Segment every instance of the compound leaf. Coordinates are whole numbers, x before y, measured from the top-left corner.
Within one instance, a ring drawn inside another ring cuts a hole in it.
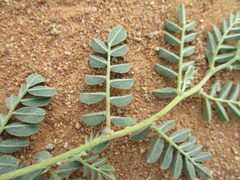
[[[45,82],[46,80],[42,75],[38,74],[32,74],[28,76],[27,79],[27,86],[30,87],[31,87],[37,84]]]
[[[101,101],[106,97],[106,93],[104,92],[96,92],[94,93],[81,93],[80,96],[80,100],[85,103],[88,104],[93,104]]]
[[[101,54],[106,54],[108,50],[108,49],[104,42],[103,43],[100,39],[94,38],[92,40],[92,49],[96,52],[100,53]]]
[[[115,88],[120,89],[128,89],[132,87],[134,83],[134,80],[132,79],[113,79],[115,80],[110,80],[110,85]]]
[[[104,142],[96,146],[95,146],[91,149],[91,153],[96,154],[101,152],[105,149],[107,149],[105,148],[109,145],[110,141],[105,141],[107,142]]]
[[[99,159],[92,164],[92,166],[97,167],[98,167],[106,163],[108,159],[106,157],[104,158]]]
[[[21,103],[27,106],[38,107],[47,105],[51,100],[51,97],[47,97],[35,96],[32,96],[28,97],[24,99],[21,100]]]
[[[109,46],[113,46],[118,44],[126,39],[127,35],[125,28],[122,26],[116,26],[118,27],[114,27],[109,33],[108,38],[108,44]]]
[[[110,53],[112,55],[110,56],[119,57],[124,56],[127,52],[128,49],[126,44],[119,46],[112,49]]]
[[[199,153],[203,146],[201,145],[197,145],[199,144],[195,145],[190,149],[190,150],[186,152],[189,156],[194,156]]]
[[[196,162],[202,162],[207,160],[211,158],[212,156],[212,154],[208,152],[200,152],[200,153],[196,155],[193,157],[191,158]]]
[[[184,24],[186,20],[185,19],[185,8],[183,3],[179,5],[177,9],[177,14],[179,21],[183,24]]]
[[[189,67],[190,66],[194,66],[195,61],[189,61],[182,64],[182,71],[187,71]]]
[[[28,123],[32,123],[34,124],[38,123],[44,119],[46,113],[43,109],[35,107],[24,107],[19,109],[14,112],[13,113],[16,118],[22,121]]]
[[[28,90],[29,93],[35,96],[40,96],[47,97],[54,96],[52,95],[56,94],[56,89],[54,88],[52,88],[44,86],[38,86],[34,87]]]
[[[187,31],[191,31],[194,27],[196,22],[194,21],[192,22],[191,22],[185,26],[185,30]]]
[[[101,171],[115,172],[115,168],[113,166],[109,165],[103,165],[105,166],[101,166],[99,169],[103,170]]]
[[[166,121],[160,124],[158,127],[163,133],[165,133],[173,128],[175,124],[175,120],[169,120],[171,121]]]
[[[230,81],[224,85],[221,90],[219,96],[220,99],[225,99],[225,98],[228,94],[232,86],[232,83],[234,82]]]
[[[0,166],[1,172],[0,170],[0,175],[8,173],[16,170],[19,164],[19,162],[15,157],[8,155],[2,155],[4,156],[0,156]]]
[[[217,43],[218,42],[221,40],[222,36],[222,34],[218,28],[214,25],[212,25],[213,35]]]
[[[123,64],[111,66],[110,69],[112,72],[119,73],[127,73],[130,69],[130,64],[129,63],[127,64]]]
[[[176,24],[168,20],[165,20],[165,27],[169,30],[175,32],[181,31],[183,29],[181,28]]]
[[[210,100],[206,98],[203,100],[204,114],[205,119],[209,122],[211,119],[211,107]]]
[[[235,55],[236,54],[230,53],[228,54],[221,54],[217,55],[215,61],[218,63],[223,63],[227,62],[232,59]]]
[[[136,123],[136,119],[134,118],[120,117],[115,116],[111,116],[111,122],[116,125],[123,126],[128,126],[132,125]]]
[[[240,111],[237,107],[230,103],[228,103],[228,107],[231,113],[239,120],[240,120]]]
[[[106,76],[96,75],[86,75],[85,78],[85,83],[89,85],[94,85],[99,84],[105,81],[106,80]]]
[[[190,46],[183,49],[183,57],[187,57],[191,56],[194,52],[196,48],[196,46]]]
[[[171,163],[172,162],[173,150],[173,146],[170,144],[169,144],[164,148],[160,163],[160,168],[163,170],[167,169]]]
[[[177,54],[172,53],[165,49],[161,48],[160,48],[159,52],[161,57],[167,60],[172,61],[174,62],[179,60],[179,56],[175,55]]]
[[[182,129],[175,132],[170,135],[169,138],[174,142],[181,142],[187,139],[188,135],[189,136],[191,132],[191,130],[186,128],[187,129]]]
[[[220,118],[221,119],[225,121],[229,121],[229,119],[225,110],[221,103],[217,102],[215,102],[215,108],[217,113]]]
[[[178,73],[177,73],[174,71],[168,68],[158,64],[155,64],[155,68],[158,73],[167,77],[173,78],[177,77]]]
[[[173,179],[177,179],[180,175],[182,170],[183,162],[181,154],[179,151],[177,151],[174,156],[172,161],[171,168],[171,174]]]
[[[71,162],[65,163],[65,164],[59,167],[56,171],[58,176],[63,177],[61,178],[66,178],[75,170],[83,166],[83,164],[78,161],[73,161]]]
[[[188,138],[187,142],[180,144],[179,147],[184,151],[190,151],[188,150],[192,149],[193,146],[197,138],[194,136],[192,136]]]
[[[229,98],[229,100],[234,100],[232,101],[236,100],[237,96],[238,98],[239,88],[239,84],[237,84],[239,83],[235,84],[235,86],[234,86]]]
[[[202,164],[198,163],[195,163],[195,167],[197,174],[201,177],[205,179],[212,179],[213,178],[211,174],[207,169],[208,168],[205,168]]]
[[[13,123],[6,126],[5,129],[9,134],[22,137],[23,136],[29,136],[36,133],[38,130],[39,132],[40,126],[41,128],[40,124],[32,124],[21,122],[16,122],[18,123]]]
[[[100,111],[102,112],[91,113],[87,113],[89,114],[82,115],[82,120],[83,120],[85,124],[89,125],[93,126],[91,125],[96,125],[100,124],[104,119],[105,121],[106,115],[106,111]]]
[[[213,33],[207,32],[207,46],[210,52],[213,53],[215,52],[216,48],[217,45],[215,40],[212,34]]]
[[[150,134],[151,134],[152,130],[151,126],[147,126],[149,127],[144,127],[144,128],[134,132],[129,136],[130,139],[134,141],[138,141],[146,139]]]
[[[186,156],[183,161],[183,171],[185,175],[187,178],[187,179],[191,180],[195,180],[196,175],[194,166],[193,165],[187,158]]]
[[[236,46],[228,45],[220,45],[219,51],[224,52],[233,52],[237,50]]]
[[[106,66],[107,64],[107,60],[104,58],[99,56],[91,55],[89,57],[89,61],[92,67],[97,68],[101,68]]]
[[[27,139],[23,138],[19,139],[11,139],[3,141],[0,145],[0,152],[3,153],[9,153],[17,151],[24,147],[28,147],[30,143],[29,142]]]
[[[229,34],[231,35],[227,35],[225,38],[226,41],[233,41],[240,40],[240,34]]]
[[[42,151],[38,153],[35,157],[35,158],[38,162],[46,160],[52,158],[52,155],[47,151]]]
[[[196,37],[197,35],[197,33],[193,33],[186,35],[184,38],[184,42],[187,42],[185,43],[193,41]]]
[[[169,88],[158,89],[154,90],[153,93],[154,95],[160,98],[168,98],[172,97],[177,96],[177,93],[176,88],[172,88],[168,87]]]
[[[164,39],[169,43],[173,45],[179,45],[181,41],[179,39],[167,32],[164,32]]]
[[[13,105],[15,104],[18,99],[18,96],[17,96],[13,94],[7,99],[6,104],[7,108],[10,110]]]
[[[150,144],[147,155],[147,162],[150,163],[154,163],[158,159],[162,152],[164,147],[164,139],[160,136],[156,136]]]
[[[131,101],[132,99],[132,93],[131,95],[121,96],[114,96],[110,97],[110,103],[116,106],[120,107],[128,105]]]

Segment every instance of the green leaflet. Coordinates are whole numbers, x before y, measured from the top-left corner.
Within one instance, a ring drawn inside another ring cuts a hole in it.
[[[233,14],[231,13],[229,13],[227,21],[228,26],[232,26],[233,22]]]
[[[185,24],[186,20],[185,19],[185,8],[183,3],[179,5],[177,9],[177,14],[179,21],[183,24]]]
[[[236,54],[230,53],[228,54],[221,54],[217,55],[215,61],[218,63],[223,63],[227,62],[232,59],[235,55]]]
[[[212,32],[216,42],[219,42],[221,40],[222,36],[222,34],[218,28],[214,25],[212,25],[212,28],[213,32]]]
[[[184,42],[187,42],[185,43],[193,41],[196,37],[197,35],[197,33],[193,33],[186,35],[184,38]]]
[[[227,35],[225,38],[226,41],[233,41],[240,40],[240,34],[229,34],[231,35]]]
[[[83,171],[84,169],[83,176],[84,177],[88,175],[90,171],[90,167],[89,167],[85,165],[84,164],[84,168]]]
[[[212,33],[208,32],[207,33],[207,47],[211,53],[214,53],[216,49],[217,45],[213,36]]]
[[[175,55],[177,54],[172,53],[165,49],[161,48],[160,48],[159,52],[161,57],[167,60],[174,62],[179,60],[179,56]]]
[[[211,174],[207,169],[208,168],[205,168],[202,164],[198,163],[196,163],[195,166],[196,171],[199,176],[205,179],[212,179],[213,178]]]
[[[208,50],[210,49],[206,49],[205,52],[205,53],[207,57],[208,63],[211,64],[213,55],[213,53]]]
[[[155,68],[158,73],[167,77],[173,78],[177,77],[178,74],[174,71],[168,68],[158,64],[155,64]]]
[[[233,63],[235,64],[231,67],[234,69],[235,69],[239,70],[240,68],[240,61],[235,62],[237,63]]]
[[[193,157],[191,158],[196,162],[202,162],[207,160],[211,158],[212,156],[212,154],[208,152],[200,152],[200,153],[196,155]]]
[[[46,80],[42,75],[38,74],[32,74],[28,76],[26,82],[27,80],[27,86],[31,87],[37,84],[45,82]]]
[[[152,130],[151,126],[146,126],[148,127],[144,127],[144,128],[134,132],[129,136],[130,139],[134,141],[138,141],[146,139],[150,134],[151,134]]]
[[[168,87],[169,88],[158,89],[154,90],[153,93],[154,95],[160,98],[168,98],[172,97],[177,96],[176,88],[172,88]]]
[[[127,52],[128,48],[126,44],[113,48],[110,52],[111,56],[115,57],[119,57],[124,56]]]
[[[240,33],[240,27],[235,27],[231,29],[231,32],[236,33]]]
[[[103,170],[102,174],[109,180],[116,180],[115,176],[112,174],[108,172],[104,172]]]
[[[191,56],[194,52],[196,48],[196,46],[190,46],[183,49],[183,57],[187,57]]]
[[[97,92],[95,93],[81,93],[80,96],[80,100],[85,103],[88,104],[94,104],[101,101],[106,97],[106,93],[104,92]]]
[[[189,156],[194,156],[198,154],[202,148],[203,146],[198,144],[196,145],[194,145],[190,150],[186,152]]]
[[[32,123],[34,124],[38,123],[44,119],[46,113],[43,109],[35,107],[24,107],[19,109],[14,112],[13,113],[16,118],[22,121],[28,123]]]
[[[175,32],[181,31],[183,29],[181,28],[176,24],[168,20],[165,20],[165,27],[169,30]]]
[[[18,160],[14,157],[9,155],[4,155],[0,156],[0,166],[1,172],[0,170],[0,175],[11,172],[16,170],[19,164]]]
[[[154,163],[158,159],[162,152],[164,147],[164,139],[160,136],[156,136],[150,144],[149,148],[148,149],[147,158],[147,162],[150,163]]]
[[[85,83],[89,85],[94,85],[99,84],[105,81],[106,80],[106,76],[96,75],[86,75],[85,78]]]
[[[10,110],[13,105],[15,104],[18,99],[18,96],[17,96],[13,94],[7,99],[6,104],[7,108]]]
[[[185,26],[185,30],[188,31],[194,30],[193,29],[194,27],[196,22],[194,21],[192,22],[191,22]]]
[[[173,146],[170,144],[169,144],[164,148],[160,163],[160,168],[163,170],[167,169],[171,163],[172,162],[173,150]]]
[[[240,120],[240,111],[237,107],[230,103],[228,103],[228,107],[231,113],[239,120]]]
[[[164,32],[164,39],[169,43],[173,45],[179,45],[181,41],[179,39],[167,32]]]
[[[132,125],[136,123],[136,119],[134,118],[119,117],[115,116],[111,116],[111,122],[116,125],[123,126],[128,126]]]
[[[0,145],[0,152],[3,153],[9,153],[17,151],[24,147],[30,146],[28,145],[30,144],[28,140],[24,138],[20,138],[22,139],[11,139],[3,141]]]
[[[125,28],[122,26],[116,26],[118,27],[114,27],[109,33],[108,38],[108,44],[110,47],[116,45],[120,43],[126,39],[127,35]]]
[[[7,115],[0,113],[0,126],[5,119],[6,119]]]
[[[42,174],[43,173],[43,169],[39,169],[41,170],[37,170],[29,173],[24,176],[24,179],[33,180],[39,180],[43,179],[43,178],[45,174],[46,173]]]
[[[187,158],[188,157],[184,157],[183,162],[183,171],[188,180],[195,180],[196,175],[194,166],[193,165]]]
[[[66,163],[65,164],[59,167],[56,171],[58,176],[63,177],[61,178],[66,178],[75,170],[83,166],[82,163],[81,163],[78,161],[74,161]]]
[[[23,93],[27,88],[27,84],[21,84],[20,90],[18,94],[18,98],[22,93],[23,95]]]
[[[216,94],[216,92],[220,90],[220,83],[221,82],[217,81],[213,83],[211,87],[211,91],[210,89],[209,95],[214,97]]]
[[[229,119],[225,110],[221,103],[217,102],[215,102],[215,108],[217,113],[220,118],[221,119],[225,121],[229,121]]]
[[[181,154],[179,151],[177,151],[174,156],[172,161],[171,168],[171,174],[173,179],[177,179],[180,175],[182,170],[183,162]]]
[[[91,125],[96,125],[100,124],[104,119],[105,121],[106,115],[106,111],[100,111],[102,112],[91,113],[87,113],[89,114],[82,115],[82,120],[83,120],[85,124],[89,125],[93,126]]]
[[[190,66],[194,66],[195,61],[189,61],[182,64],[182,71],[187,71],[189,67]]]
[[[92,67],[97,68],[101,68],[106,66],[107,64],[107,60],[104,58],[99,56],[91,55],[89,57],[89,61]]]
[[[54,96],[52,95],[56,94],[56,89],[54,88],[52,88],[44,86],[38,86],[34,87],[28,90],[29,93],[35,96],[40,96],[47,97]]]
[[[110,80],[110,85],[115,88],[120,89],[128,89],[132,87],[134,83],[134,80],[132,79],[113,79],[115,80]]]
[[[225,33],[227,30],[228,26],[227,25],[227,21],[224,19],[222,23],[222,33]]]
[[[175,120],[169,120],[171,121],[166,121],[162,123],[157,127],[161,129],[160,130],[164,133],[165,133],[173,128],[175,124]]]
[[[210,120],[211,122],[211,107],[210,100],[206,98],[203,100],[204,114],[205,119],[209,122]]]
[[[220,99],[225,99],[225,98],[228,94],[232,86],[232,83],[234,82],[230,81],[224,85],[221,90],[219,96]]]
[[[114,96],[110,97],[110,103],[116,106],[120,107],[128,105],[131,101],[132,99],[132,93],[131,95],[121,96]]]
[[[91,153],[96,154],[101,152],[105,149],[107,149],[105,148],[109,145],[110,141],[107,141],[105,142],[93,147],[91,150]]]
[[[94,180],[97,176],[97,171],[92,169],[91,178],[91,180]]]
[[[220,45],[219,51],[224,52],[233,52],[237,50],[237,47],[236,46],[228,45]]]
[[[109,165],[103,165],[105,166],[101,166],[99,169],[103,171],[114,172],[115,172],[115,168],[113,166]]]
[[[192,136],[188,138],[187,142],[180,144],[179,147],[184,151],[190,151],[188,150],[192,149],[193,146],[197,138],[194,136]]]
[[[110,69],[112,72],[119,73],[127,73],[130,69],[130,64],[129,63],[127,64],[123,64],[111,66]]]
[[[85,162],[91,162],[97,159],[99,156],[100,155],[97,154],[90,156],[84,159]]]
[[[51,97],[47,97],[35,96],[31,96],[29,97],[28,97],[24,99],[21,100],[21,103],[27,106],[38,107],[44,106],[48,104],[51,100]]]
[[[98,172],[98,180],[104,180],[103,175],[102,173]]]
[[[47,151],[42,151],[38,153],[35,157],[35,158],[38,162],[46,160],[52,158],[52,155]]]
[[[106,47],[105,43],[100,40],[96,38],[93,38],[92,41],[92,49],[96,52],[100,53],[101,54],[106,54],[108,50],[107,45]]]
[[[231,94],[230,95],[229,100],[233,100],[233,101],[237,99],[239,91],[239,84],[238,83],[234,85],[236,86],[234,86]]]
[[[106,157],[104,158],[99,159],[92,164],[92,166],[97,167],[98,167],[106,163],[108,159]]]
[[[41,128],[40,124],[32,124],[21,122],[16,122],[18,123],[13,123],[6,126],[5,129],[9,134],[22,137],[23,136],[29,136],[36,133],[38,130],[39,132],[40,126]]]
[[[190,135],[191,131],[190,129],[182,129],[180,130],[179,130],[171,134],[169,137],[173,142],[181,142],[187,139],[188,136]]]

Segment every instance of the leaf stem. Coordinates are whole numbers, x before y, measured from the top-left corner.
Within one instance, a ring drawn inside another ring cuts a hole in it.
[[[92,169],[99,172],[101,172],[103,171],[87,163],[81,158],[77,160],[83,164],[83,165],[87,166]]]
[[[49,169],[51,173],[55,179],[56,180],[60,180],[60,179],[53,167],[51,166]]]

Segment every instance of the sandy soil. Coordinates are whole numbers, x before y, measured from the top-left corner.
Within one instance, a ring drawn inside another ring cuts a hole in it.
[[[40,131],[29,138],[31,146],[13,154],[23,162],[30,164],[34,162],[33,157],[48,145],[53,143],[54,147],[50,152],[55,156],[74,148],[84,143],[84,136],[92,131],[97,132],[104,128],[105,124],[92,127],[85,125],[81,119],[82,114],[104,110],[105,102],[92,105],[87,105],[79,101],[79,93],[84,92],[104,91],[105,86],[87,86],[84,81],[84,75],[89,74],[104,74],[105,70],[96,70],[89,65],[88,58],[93,52],[91,48],[91,39],[95,37],[106,42],[108,33],[114,26],[123,25],[128,33],[126,42],[129,50],[124,59],[118,58],[119,63],[128,62],[132,65],[130,72],[119,77],[133,78],[135,82],[134,86],[128,91],[113,91],[112,95],[133,93],[134,97],[132,102],[128,106],[121,108],[111,107],[112,114],[135,117],[140,122],[156,113],[169,103],[169,99],[158,99],[152,95],[152,90],[176,85],[176,79],[168,79],[156,73],[153,64],[158,63],[176,69],[178,64],[168,62],[160,57],[156,49],[160,47],[169,48],[174,52],[178,53],[178,47],[171,47],[164,40],[163,34],[164,26],[164,20],[168,19],[177,23],[176,7],[184,1],[188,20],[197,22],[195,29],[199,34],[192,44],[197,45],[197,49],[193,56],[185,60],[196,60],[196,71],[195,84],[203,77],[208,67],[204,51],[206,46],[206,32],[211,30],[212,23],[220,27],[222,20],[231,12],[235,13],[240,7],[240,2],[236,0],[207,0],[185,0],[131,1],[121,0],[112,1],[68,0],[54,1],[56,0],[14,1],[7,0],[0,2],[0,108],[2,113],[8,113],[5,103],[6,99],[13,93],[17,94],[21,83],[24,83],[27,76],[33,73],[39,73],[47,78],[47,85],[57,89],[57,93],[52,99],[51,103],[45,107],[47,114]],[[240,122],[232,116],[230,122],[226,123],[220,120],[214,111],[212,121],[208,124],[203,117],[202,97],[196,96],[183,101],[162,118],[157,123],[172,119],[176,120],[175,130],[186,128],[190,128],[193,135],[198,138],[196,143],[203,145],[203,151],[210,151],[214,156],[203,164],[212,172],[215,180],[233,180],[240,179],[239,141],[240,133]],[[110,146],[100,155],[109,159],[108,163],[116,168],[115,176],[119,180],[171,180],[170,169],[162,171],[159,166],[159,160],[151,165],[146,162],[146,158],[148,147],[153,135],[142,142],[132,142],[127,136],[112,140]],[[217,73],[203,88],[207,91],[212,82],[220,79],[222,85],[231,80],[240,84],[240,71],[224,71]],[[82,177],[82,170],[77,170],[70,178]],[[151,32],[155,34],[152,39],[147,36]],[[12,138],[4,133],[2,139]],[[123,127],[114,126],[115,132]],[[185,180],[183,173],[179,179]],[[11,121],[17,121],[13,117]]]

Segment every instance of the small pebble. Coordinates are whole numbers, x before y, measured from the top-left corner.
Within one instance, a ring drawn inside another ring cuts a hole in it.
[[[239,156],[235,156],[235,160],[239,161],[240,159],[240,157]]]
[[[118,108],[116,111],[116,113],[121,114],[121,110]]]
[[[152,39],[154,36],[155,35],[151,32],[152,33],[147,34],[148,37]]]
[[[117,58],[115,57],[113,57],[112,60],[114,62],[118,62]]]
[[[80,129],[81,126],[79,122],[76,122],[75,124],[75,128],[78,129]]]
[[[67,147],[68,149],[68,142],[66,142],[63,147],[66,149]]]
[[[51,143],[50,143],[44,148],[47,150],[53,150],[54,149],[54,145]]]

